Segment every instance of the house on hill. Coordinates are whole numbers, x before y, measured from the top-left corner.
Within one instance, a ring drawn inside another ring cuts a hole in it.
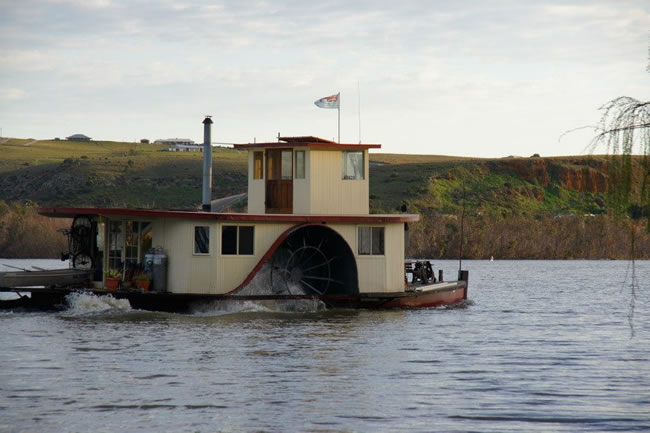
[[[87,142],[91,141],[91,138],[83,134],[75,134],[65,138],[69,141],[83,141]]]
[[[160,144],[173,146],[166,149],[164,151],[173,152],[202,152],[203,148],[201,144],[197,144],[192,140],[185,138],[170,138],[166,139],[159,139],[155,140],[154,144]]]
[[[186,146],[191,145],[196,145],[196,143],[192,140],[185,138],[170,138],[166,139],[158,139],[154,141],[154,144],[163,145],[169,145],[173,146],[184,145]]]

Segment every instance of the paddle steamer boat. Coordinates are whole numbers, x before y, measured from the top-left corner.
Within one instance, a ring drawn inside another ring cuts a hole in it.
[[[211,149],[211,119],[207,116],[204,120],[203,209],[198,211],[103,208],[41,208],[38,213],[49,217],[74,219],[69,233],[71,270],[64,278],[43,270],[0,273],[0,285],[4,291],[19,289],[32,294],[5,306],[23,305],[38,308],[56,308],[65,304],[65,296],[76,290],[128,299],[133,308],[162,311],[187,312],[199,305],[212,302],[318,299],[328,307],[361,308],[416,308],[455,304],[467,298],[468,271],[459,271],[458,281],[443,281],[441,271],[436,279],[428,262],[412,263],[404,259],[409,224],[419,220],[416,214],[369,214],[369,150],[380,148],[379,144],[343,144],[315,137],[279,137],[277,142],[240,144],[234,148],[248,153],[248,204],[246,213],[213,211],[211,197],[212,162]],[[135,280],[152,280],[149,290],[137,289]],[[118,289],[107,289],[110,275],[120,280]]]

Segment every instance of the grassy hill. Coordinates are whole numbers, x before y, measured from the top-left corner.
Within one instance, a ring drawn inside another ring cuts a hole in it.
[[[477,159],[424,156],[420,157],[384,154],[372,157],[371,180],[371,202],[374,209],[390,211],[398,208],[401,202],[407,202],[424,212],[451,214],[457,213],[463,203],[474,213],[495,216],[549,214],[601,214],[605,212],[607,185],[606,157],[600,156],[585,156],[573,157]]]
[[[41,141],[12,139],[0,145],[0,201],[31,200],[43,205],[70,206],[101,206],[112,207],[125,206],[159,208],[193,208],[201,201],[202,155],[197,153],[162,152],[167,146],[144,144],[95,141],[91,142]],[[246,156],[244,152],[216,147],[213,152],[214,193],[217,197],[246,191]]]
[[[464,194],[467,207],[477,212],[492,215],[551,213],[604,213],[605,194],[607,189],[605,159],[601,157],[518,158],[484,159],[426,155],[371,154],[370,199],[373,212],[397,212],[404,202],[424,211],[446,214],[458,212]],[[71,206],[123,206],[165,208],[195,208],[201,203],[202,155],[198,153],[162,152],[165,146],[102,141],[84,142],[20,139],[11,139],[0,144],[0,200],[11,201],[32,200],[42,205]],[[213,154],[213,194],[215,198],[246,191],[246,152],[225,148],[215,148]]]
[[[650,258],[650,239],[643,221],[634,224],[620,223],[606,216],[608,183],[607,158],[602,156],[548,157],[485,159],[427,155],[370,154],[370,204],[372,213],[397,213],[405,204],[409,212],[422,214],[421,222],[411,225],[411,241],[408,252],[410,256],[451,258],[457,255],[461,242],[459,217],[465,204],[465,234],[462,239],[464,255],[469,258],[483,258],[493,256],[500,258],[624,258],[629,256],[630,234],[636,232],[637,257]],[[16,242],[10,239],[25,239],[33,230],[21,225],[32,208],[16,206],[17,202],[34,202],[42,206],[90,206],[195,209],[201,206],[202,153],[163,152],[164,146],[114,142],[79,142],[21,139],[4,139],[0,145],[0,252],[17,256],[28,253],[15,252]],[[245,192],[247,188],[247,152],[215,147],[213,151],[213,198]],[[640,161],[634,161],[639,167],[634,183],[640,185]],[[41,246],[35,241],[32,254],[38,256]]]

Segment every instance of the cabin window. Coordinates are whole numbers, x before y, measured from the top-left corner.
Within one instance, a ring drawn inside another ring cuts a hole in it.
[[[281,153],[282,164],[281,165],[281,178],[284,180],[291,180],[293,176],[293,170],[292,159],[293,155],[291,150],[286,151],[284,149]]]
[[[112,269],[122,269],[123,260],[122,258],[122,254],[124,242],[124,236],[122,228],[122,221],[109,221],[108,262],[108,266]]]
[[[384,227],[371,227],[371,247],[372,255],[384,255]]]
[[[358,255],[384,255],[384,227],[362,227],[364,226],[358,228]]]
[[[268,150],[266,156],[266,180],[291,180],[293,177],[293,154],[292,150]]]
[[[237,253],[237,226],[222,226],[222,254],[227,255],[233,255]]]
[[[238,246],[240,255],[253,255],[254,251],[254,226],[239,226],[239,233]]]
[[[305,151],[296,151],[295,154],[295,167],[296,173],[295,178],[298,179],[304,179],[305,177]]]
[[[209,231],[210,231],[208,226],[195,226],[194,229],[194,254],[209,254],[209,240],[210,236]]]
[[[254,226],[222,226],[222,255],[254,255]]]
[[[253,178],[256,179],[263,179],[263,152],[261,151],[255,151],[253,155],[254,164],[253,171],[254,175]]]
[[[152,224],[148,221],[108,221],[108,264],[109,268],[118,269],[132,269],[143,262],[144,254],[152,247]]]
[[[343,151],[343,179],[361,180],[364,179],[364,156],[362,151]]]

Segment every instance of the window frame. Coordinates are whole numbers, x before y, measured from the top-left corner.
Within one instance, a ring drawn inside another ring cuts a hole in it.
[[[237,255],[253,256],[255,252],[255,225],[239,225],[237,232]],[[250,253],[242,253],[242,229],[251,229],[250,248]]]
[[[354,150],[350,151],[345,149],[342,153],[342,180],[365,180],[365,152],[361,150]],[[346,176],[348,165],[348,160],[349,160],[347,156],[353,154],[361,154],[361,177],[356,177]]]
[[[362,226],[357,226],[357,256],[364,257],[384,257],[386,249],[386,233],[385,226],[370,225]],[[381,252],[376,252],[373,243],[374,234],[376,231],[380,231],[384,234],[381,237]],[[368,237],[366,243],[362,238],[362,233],[367,233]],[[361,251],[362,245],[367,244],[367,253]]]
[[[210,226],[206,225],[195,225],[193,233],[193,255],[198,256],[207,256],[211,255],[210,228]],[[207,252],[197,251],[197,229],[207,229]]]
[[[253,151],[253,180],[264,180],[264,151]]]
[[[294,179],[306,179],[306,152],[303,150],[295,150],[294,153],[294,160],[295,174]],[[299,153],[302,159],[301,163],[299,163],[298,158]],[[299,167],[301,169],[299,172]]]
[[[294,162],[293,149],[280,150],[280,180],[293,180],[294,176],[293,169],[294,171]]]
[[[237,244],[238,230],[236,225],[227,225],[225,224],[221,226],[221,234],[220,251],[220,255],[225,256],[237,256]],[[234,252],[224,252],[224,242],[226,238],[224,232],[228,229],[232,229],[230,228],[235,228],[234,247]]]
[[[221,227],[221,242],[220,255],[232,257],[235,256],[255,256],[255,225],[246,225],[224,224]],[[231,228],[235,228],[234,248],[235,247],[234,252],[224,252],[224,231]],[[241,234],[242,228],[247,229],[251,229],[251,237],[250,252],[242,252],[242,250],[249,251],[248,249],[242,248],[242,238]]]

